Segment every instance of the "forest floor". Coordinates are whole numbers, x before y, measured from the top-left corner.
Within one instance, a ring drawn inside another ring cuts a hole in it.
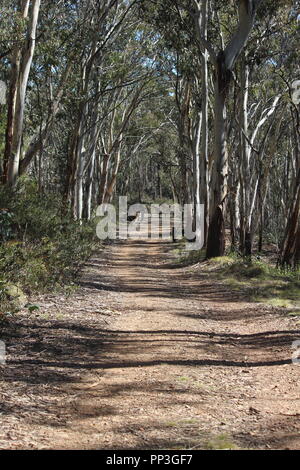
[[[31,313],[21,312],[0,330],[0,338],[7,344],[7,364],[0,367],[0,449],[279,449],[300,449],[300,366],[292,363],[292,342],[300,338],[299,325],[280,310],[261,304],[247,302],[241,293],[234,293],[226,286],[201,270],[201,265],[195,269],[177,266],[172,243],[132,241],[113,245],[92,258],[85,268],[79,290],[69,298],[53,294],[34,299],[40,306],[40,310]]]

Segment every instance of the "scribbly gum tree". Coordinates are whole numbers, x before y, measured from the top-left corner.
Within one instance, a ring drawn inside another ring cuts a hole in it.
[[[227,132],[226,105],[232,79],[232,72],[238,58],[245,47],[253,28],[257,9],[263,0],[237,0],[238,22],[235,32],[228,42],[226,47],[218,50],[213,43],[205,38],[202,33],[201,28],[197,28],[198,36],[198,40],[202,49],[208,52],[214,68],[214,151],[211,180],[210,203],[209,226],[207,242],[207,258],[222,256],[225,251],[225,226],[226,210],[228,190],[228,167]],[[194,14],[199,21],[203,13],[203,3],[196,0],[194,0],[195,11]],[[222,31],[220,34],[223,43]]]
[[[11,70],[8,105],[5,152],[4,157],[4,173],[3,178],[4,182],[11,186],[15,186],[19,173],[24,119],[25,101],[30,71],[35,49],[37,28],[40,8],[41,0],[23,0],[18,3],[17,18],[20,22],[20,25],[24,24],[26,29],[21,42],[17,41],[10,54]]]

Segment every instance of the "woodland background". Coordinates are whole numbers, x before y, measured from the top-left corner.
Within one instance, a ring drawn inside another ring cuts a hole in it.
[[[0,289],[2,306],[20,289],[30,292],[72,283],[81,265],[95,247],[95,209],[103,202],[115,202],[117,195],[128,195],[130,202],[172,202],[205,204],[205,257],[210,258],[230,253],[249,262],[265,250],[272,253],[271,262],[282,269],[298,270],[300,255],[300,147],[298,94],[294,82],[299,80],[299,1],[245,0],[226,2],[215,0],[190,1],[184,0],[88,0],[72,1],[24,0],[16,1],[0,0],[0,80],[7,85],[5,98],[0,106]]]

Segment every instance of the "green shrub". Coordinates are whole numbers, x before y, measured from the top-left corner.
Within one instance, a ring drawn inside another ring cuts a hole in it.
[[[296,270],[281,270],[265,262],[258,260],[249,261],[232,255],[227,257],[217,258],[210,260],[206,268],[208,272],[213,271],[216,278],[222,280],[233,289],[243,292],[249,296],[250,300],[267,303],[274,306],[285,308],[291,308],[300,306],[300,272]]]
[[[0,311],[6,309],[9,296],[5,290],[5,284],[16,285],[27,294],[46,291],[72,283],[83,263],[91,254],[97,243],[95,225],[91,223],[81,224],[74,222],[70,214],[65,211],[63,201],[56,195],[41,195],[38,191],[35,183],[25,178],[19,185],[15,192],[11,193],[6,189],[0,188],[0,194],[1,206],[8,208],[0,214]]]
[[[13,222],[14,217],[13,213],[8,209],[2,209],[1,207],[0,212],[0,240],[2,241],[6,241],[13,237],[14,229],[14,220]]]

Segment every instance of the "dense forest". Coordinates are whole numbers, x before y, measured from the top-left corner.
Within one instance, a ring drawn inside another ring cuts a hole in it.
[[[27,313],[32,314],[41,307],[29,300],[30,296],[62,289],[73,292],[82,266],[98,248],[100,243],[96,236],[97,208],[104,203],[117,204],[118,196],[127,196],[129,203],[199,205],[204,207],[204,246],[200,253],[193,255],[193,262],[232,258],[236,264],[251,269],[258,259],[267,264],[273,276],[285,276],[293,285],[293,299],[299,295],[300,233],[300,84],[299,51],[300,2],[295,0],[66,0],[0,0],[0,317],[9,318],[26,305]]]
[[[64,207],[78,220],[90,220],[98,203],[112,201],[116,194],[128,194],[133,201],[174,200],[184,204],[196,201],[205,205],[207,256],[223,256],[225,248],[225,226],[230,227],[232,248],[250,256],[253,243],[260,252],[265,241],[281,246],[279,264],[295,267],[299,261],[299,112],[298,13],[298,2],[281,1],[193,2],[101,1],[55,2],[1,2],[1,80],[7,87],[7,98],[1,108],[1,172],[2,188],[18,188],[25,180],[35,185],[40,194],[59,196]]]

